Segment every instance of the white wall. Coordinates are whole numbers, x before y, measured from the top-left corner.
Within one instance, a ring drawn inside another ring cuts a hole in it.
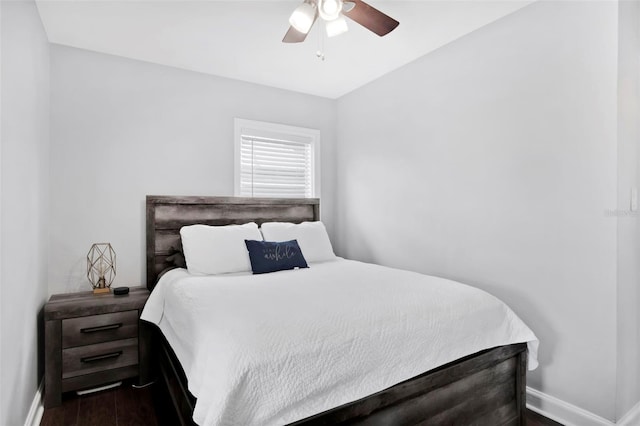
[[[2,146],[1,169],[1,219],[2,251],[0,260],[1,280],[0,333],[2,337],[0,355],[0,425],[20,425],[24,423],[41,377],[41,366],[38,362],[38,352],[41,335],[38,315],[48,295],[47,284],[49,135],[49,47],[34,1],[2,1],[1,6],[1,94],[1,134]]]
[[[616,364],[616,218],[606,216],[604,211],[617,208],[617,4],[610,2],[538,2],[456,41],[338,100],[337,183],[337,231],[339,255],[456,279],[483,288],[506,301],[540,337],[540,368],[529,375],[528,385],[611,420],[615,418]]]
[[[93,242],[111,242],[117,254],[117,275],[114,285],[143,285],[145,276],[145,195],[233,195],[234,185],[233,118],[237,117],[321,129],[322,190],[321,201],[323,218],[332,229],[333,205],[329,196],[334,190],[334,160],[335,104],[330,100],[193,72],[71,48],[53,45],[51,53],[51,116],[52,120],[51,193],[52,197],[49,290],[54,293],[88,288],[85,260],[87,252]]]
[[[630,410],[640,399],[640,290],[638,286],[640,279],[640,229],[638,225],[638,212],[630,212],[630,195],[632,188],[640,188],[640,175],[638,174],[640,133],[640,3],[636,1],[621,1],[619,7],[619,37],[618,132],[618,275],[618,323],[617,394],[616,415],[618,419]]]

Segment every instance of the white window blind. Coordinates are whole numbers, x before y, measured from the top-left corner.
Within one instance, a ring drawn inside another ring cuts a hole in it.
[[[254,197],[295,197],[299,198],[312,197],[312,162],[311,147],[309,143],[243,136],[241,140],[241,169],[240,190],[242,196]]]
[[[316,130],[275,124],[236,119],[236,195],[247,197],[276,197],[309,198],[316,196],[318,172],[317,167],[317,152],[320,133]]]

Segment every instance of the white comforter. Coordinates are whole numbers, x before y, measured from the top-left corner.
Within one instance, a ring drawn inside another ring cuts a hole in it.
[[[340,260],[314,264],[310,268],[257,275],[192,276],[184,269],[169,271],[152,292],[141,317],[158,325],[173,348],[186,373],[190,390],[197,399],[193,418],[199,425],[283,425],[364,397],[461,357],[496,346],[521,342],[529,343],[529,369],[536,368],[538,342],[532,331],[501,301],[478,289],[445,279],[353,261]]]

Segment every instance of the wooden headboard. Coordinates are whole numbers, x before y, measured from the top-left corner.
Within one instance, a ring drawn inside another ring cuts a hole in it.
[[[253,221],[260,225],[265,222],[275,221],[296,223],[319,220],[319,199],[263,198],[176,196],[157,196],[147,195],[146,200],[146,229],[147,289],[152,290],[156,283],[159,273],[171,265],[165,259],[172,254],[172,248],[183,251],[179,232],[182,226],[195,224],[218,225],[241,224]]]

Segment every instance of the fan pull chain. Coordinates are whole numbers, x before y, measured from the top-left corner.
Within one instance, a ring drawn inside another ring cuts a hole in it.
[[[323,61],[325,60],[324,41],[324,33],[321,28],[321,24],[316,27],[318,34],[318,49],[316,53],[317,58]]]

